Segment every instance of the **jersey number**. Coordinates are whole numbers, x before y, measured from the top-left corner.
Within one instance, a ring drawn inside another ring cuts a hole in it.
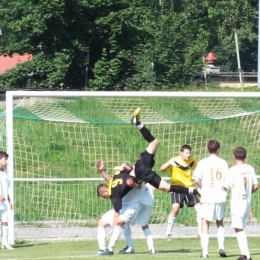
[[[211,182],[214,182],[217,178],[217,180],[221,180],[222,176],[222,174],[219,170],[218,168],[215,172],[212,168],[210,168],[211,176]]]
[[[123,180],[121,179],[118,179],[114,180],[112,184],[112,188],[116,187],[117,185],[121,185],[123,182]]]

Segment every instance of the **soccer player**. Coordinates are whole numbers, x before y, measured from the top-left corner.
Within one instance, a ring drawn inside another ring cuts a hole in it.
[[[179,185],[183,187],[194,187],[194,182],[192,178],[193,176],[193,172],[197,165],[197,161],[191,156],[191,146],[186,144],[181,147],[180,151],[180,155],[172,158],[160,167],[160,171],[162,172],[166,171],[171,172],[171,180],[172,184]],[[165,240],[167,241],[171,241],[172,233],[172,229],[174,225],[175,220],[179,212],[180,208],[183,208],[185,202],[186,206],[190,207],[194,207],[197,213],[198,237],[200,237],[202,225],[201,212],[201,205],[198,198],[195,195],[191,194],[190,195],[178,193],[178,192],[171,193],[172,211],[168,217],[168,221]]]
[[[157,149],[158,145],[158,141],[145,126],[141,123],[140,118],[140,114],[141,108],[137,108],[134,112],[131,122],[131,124],[136,125],[145,140],[149,143],[145,151],[140,154],[138,159],[135,165],[135,169],[131,171],[131,174],[135,176],[135,182],[142,183],[142,182],[151,184],[154,188],[166,191],[167,192],[177,192],[185,194],[192,194],[199,195],[198,191],[192,187],[186,188],[176,185],[169,185],[166,181],[162,180],[160,176],[156,174],[156,172],[152,169],[155,163],[154,159]]]
[[[10,199],[9,194],[9,180],[8,173],[5,168],[6,167],[8,163],[8,159],[9,155],[6,152],[0,151],[0,215],[2,223],[2,249],[10,249],[8,250],[15,249],[10,245],[8,243],[8,208],[13,209],[13,205]]]
[[[231,167],[228,172],[227,178],[224,182],[223,188],[226,190],[231,189],[231,208],[232,222],[231,224],[234,229],[236,233],[237,240],[240,250],[240,255],[238,260],[244,260],[248,259],[252,260],[249,250],[248,246],[247,237],[244,230],[247,224],[250,212],[251,207],[251,203],[252,193],[258,190],[259,186],[255,172],[253,167],[245,163],[246,155],[246,149],[243,147],[237,147],[234,151],[235,166]]]
[[[209,232],[210,221],[216,220],[217,230],[217,237],[219,248],[219,255],[222,257],[227,257],[224,248],[224,228],[223,219],[225,215],[227,193],[222,188],[223,179],[224,180],[228,170],[228,166],[227,162],[219,157],[218,155],[220,151],[220,143],[216,140],[210,140],[207,145],[210,155],[206,158],[199,161],[198,165],[195,170],[194,176],[195,178],[195,182],[201,189],[201,197],[202,209],[201,213],[202,219],[202,225],[201,244],[203,251],[200,257],[201,259],[208,258]]]
[[[152,233],[150,229],[149,228],[149,223],[153,208],[154,198],[153,191],[154,193],[155,188],[149,184],[145,184],[143,183],[140,190],[140,206],[138,211],[137,220],[136,219],[137,224],[141,226],[145,235],[148,247],[148,249],[147,253],[154,254],[155,254],[155,252]],[[124,225],[124,233],[125,237],[131,236],[131,230],[129,225]],[[120,253],[131,253],[131,251],[134,251],[134,248],[130,248],[129,246],[125,246],[127,247],[120,251]],[[138,189],[133,189],[133,191],[137,190]]]

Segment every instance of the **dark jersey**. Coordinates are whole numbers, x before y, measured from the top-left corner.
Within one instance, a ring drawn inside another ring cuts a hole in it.
[[[127,171],[123,172],[119,173],[121,174],[114,175],[113,179],[109,181],[109,190],[110,198],[116,212],[119,212],[122,207],[122,198],[133,188],[126,184],[126,180],[133,177],[129,176],[130,171]]]

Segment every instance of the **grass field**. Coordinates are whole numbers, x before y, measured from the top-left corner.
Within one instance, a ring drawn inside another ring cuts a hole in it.
[[[25,242],[20,242],[15,245],[15,250],[1,250],[1,259],[9,260],[13,259],[25,260],[64,259],[65,260],[71,259],[75,260],[84,259],[92,259],[103,258],[100,256],[92,256],[98,250],[97,241],[93,240],[91,241],[63,242],[39,242],[35,243]],[[129,255],[121,255],[117,252],[125,247],[125,242],[122,238],[116,246],[114,256],[103,256],[106,258],[112,258],[116,260],[135,259],[166,259],[181,259],[183,260],[198,259],[201,253],[200,240],[193,238],[182,238],[180,239],[174,239],[170,242],[167,242],[163,239],[155,239],[154,242],[156,251],[155,255],[146,254],[147,248],[145,239],[137,239],[133,241],[136,246],[136,250],[135,254]],[[225,243],[225,249],[229,259],[237,259],[240,253],[235,236],[232,238],[226,238]],[[248,240],[249,247],[251,254],[253,260],[260,260],[260,237],[249,237]],[[209,258],[213,260],[216,259],[220,259],[218,252],[217,240],[211,237],[209,247]]]

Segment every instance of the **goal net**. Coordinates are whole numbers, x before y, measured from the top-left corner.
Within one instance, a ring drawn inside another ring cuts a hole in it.
[[[166,173],[159,173],[159,167],[173,156],[178,156],[181,145],[186,144],[192,145],[192,155],[198,160],[208,156],[207,143],[209,139],[217,139],[221,144],[220,156],[226,160],[231,167],[234,163],[232,158],[234,147],[243,145],[248,151],[247,161],[259,174],[260,166],[258,151],[260,147],[260,93],[235,93],[162,92],[65,92],[7,91],[6,110],[1,112],[0,123],[1,149],[7,151],[10,156],[8,169],[11,180],[11,196],[14,201],[14,210],[10,212],[10,232],[15,240],[52,240],[95,239],[97,235],[97,220],[112,207],[110,201],[97,197],[96,192],[97,185],[104,182],[95,166],[98,159],[103,159],[107,170],[111,175],[114,167],[124,162],[134,164],[139,153],[145,149],[147,145],[135,127],[130,124],[133,111],[138,107],[142,107],[141,120],[159,141],[154,170],[168,181],[170,176]],[[171,209],[170,194],[157,190],[155,194],[154,210],[150,222],[150,226],[154,237],[165,237],[167,219]],[[197,232],[195,209],[185,207],[180,210],[173,231],[173,236],[196,236]],[[259,192],[253,195],[252,215],[246,231],[250,235],[259,235]],[[227,214],[225,219],[226,235],[231,236],[235,234],[230,226],[229,199],[227,205]],[[144,237],[140,226],[132,226],[132,237]],[[211,235],[216,235],[216,231],[212,226]]]

